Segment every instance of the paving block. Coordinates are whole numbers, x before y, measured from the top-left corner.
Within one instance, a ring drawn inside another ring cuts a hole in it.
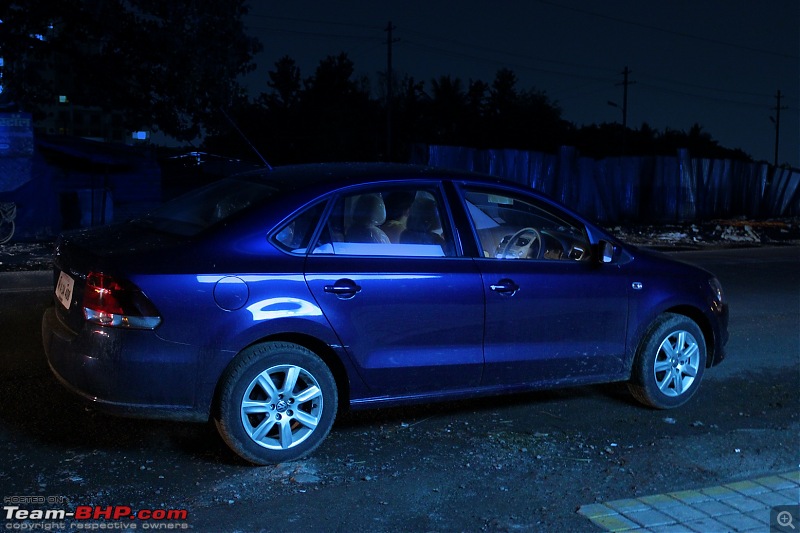
[[[687,533],[687,527],[682,524],[673,524],[669,525],[650,527],[642,531],[647,531],[651,533]]]
[[[682,502],[691,504],[697,502],[706,501],[712,499],[710,495],[704,494],[703,492],[695,490],[687,490],[683,491],[672,492],[668,495]]]
[[[692,505],[692,508],[700,511],[711,517],[713,517],[740,512],[735,508],[730,506],[721,501],[710,500],[708,501],[702,502]]]
[[[730,530],[729,526],[719,521],[715,518],[708,517],[703,519],[688,522],[683,525],[687,528],[692,531],[700,533],[719,532],[726,532]]]
[[[608,531],[618,532],[621,531],[628,531],[640,529],[640,526],[634,522],[620,515],[616,514],[615,515],[601,516],[592,519],[592,522]]]
[[[584,505],[579,508],[578,513],[583,515],[591,519],[602,516],[607,516],[615,514],[619,514],[614,510],[604,504],[592,504]]]
[[[657,495],[651,495],[638,498],[638,500],[658,510],[663,510],[671,507],[683,505],[684,503],[666,494],[659,494]]]
[[[736,497],[726,499],[725,504],[735,508],[739,511],[744,513],[768,508],[764,503],[747,496],[740,495]]]
[[[782,474],[779,476],[792,481],[797,484],[800,484],[800,470],[796,471],[795,471]]]
[[[721,486],[714,487],[702,488],[700,492],[716,500],[720,500],[738,495],[737,491]]]
[[[763,525],[769,526],[771,513],[769,509],[765,510],[761,510],[754,512],[746,513],[746,515],[755,520],[759,522]]]
[[[649,508],[648,505],[636,499],[622,499],[609,502],[605,504],[621,513],[645,510]]]
[[[653,509],[649,508],[648,509],[625,513],[626,518],[630,519],[644,527],[649,528],[655,526],[661,526],[665,525],[676,524],[677,520],[671,516]]]
[[[755,482],[760,484],[773,490],[778,490],[795,487],[798,485],[790,479],[776,475],[775,476],[771,476],[759,478],[754,480]]]
[[[765,486],[749,480],[725,484],[724,487],[725,487],[745,495],[749,495],[760,494],[768,491],[769,489]]]
[[[672,507],[661,511],[672,517],[676,522],[681,523],[704,518],[708,516],[708,515],[693,506],[687,505],[680,505],[682,506]],[[704,501],[699,503],[705,503]]]
[[[770,507],[773,507],[781,505],[791,505],[799,503],[790,497],[779,492],[768,492],[761,494],[753,495],[752,498],[761,502]]]
[[[765,524],[745,514],[734,514],[732,515],[726,515],[715,518],[716,520],[730,527],[735,531],[746,531],[760,528],[763,529]]]
[[[800,489],[796,488],[789,488],[787,489],[783,489],[779,491],[776,491],[776,494],[784,495],[794,501],[794,503],[800,504]]]

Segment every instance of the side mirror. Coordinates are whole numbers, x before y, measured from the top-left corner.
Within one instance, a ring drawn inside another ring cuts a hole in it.
[[[607,241],[602,240],[599,242],[600,254],[600,261],[603,263],[610,263],[613,261],[616,251],[616,247],[612,243]]]

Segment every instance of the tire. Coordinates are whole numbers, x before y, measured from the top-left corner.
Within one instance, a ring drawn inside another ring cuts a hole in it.
[[[223,376],[217,400],[214,419],[219,433],[228,446],[243,459],[258,465],[265,465],[297,460],[309,454],[319,446],[328,434],[336,417],[338,397],[335,381],[327,365],[312,352],[298,345],[287,343],[269,342],[249,347],[237,356]]]
[[[643,404],[658,409],[669,409],[678,407],[686,403],[695,393],[699,387],[705,370],[707,355],[705,340],[702,332],[696,323],[683,315],[665,313],[656,319],[643,338],[634,360],[630,380],[628,387],[634,397]]]

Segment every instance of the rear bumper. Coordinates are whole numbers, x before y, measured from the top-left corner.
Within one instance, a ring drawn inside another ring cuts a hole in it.
[[[147,418],[202,421],[208,418],[208,408],[197,409],[195,399],[197,376],[197,355],[194,347],[165,342],[151,331],[101,327],[86,323],[80,332],[73,332],[60,321],[53,306],[45,312],[42,322],[42,336],[45,353],[52,372],[67,388],[89,401],[97,408],[114,414]]]

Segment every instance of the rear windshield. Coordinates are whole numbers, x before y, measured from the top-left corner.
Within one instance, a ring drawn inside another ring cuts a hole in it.
[[[263,182],[244,179],[230,178],[215,182],[167,202],[145,215],[135,220],[137,224],[159,231],[184,236],[193,236],[251,206],[260,202],[276,193],[276,188]]]

